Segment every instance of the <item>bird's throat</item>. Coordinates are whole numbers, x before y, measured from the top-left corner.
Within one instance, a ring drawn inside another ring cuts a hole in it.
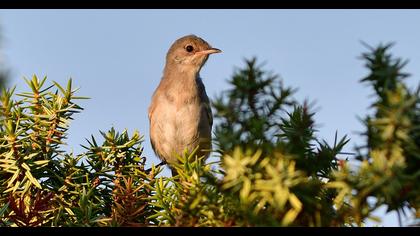
[[[180,107],[186,104],[190,104],[194,102],[198,102],[198,93],[199,93],[198,89],[197,80],[200,80],[198,73],[182,72],[173,73],[168,75],[163,78],[165,78],[162,82],[162,86],[166,87],[166,91],[165,95],[169,101],[175,105],[175,106]]]

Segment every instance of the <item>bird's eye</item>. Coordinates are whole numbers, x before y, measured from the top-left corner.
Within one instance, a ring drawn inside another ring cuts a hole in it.
[[[187,52],[192,52],[194,49],[192,45],[187,45],[185,48]]]

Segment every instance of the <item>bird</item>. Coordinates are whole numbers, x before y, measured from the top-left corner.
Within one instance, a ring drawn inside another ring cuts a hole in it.
[[[166,61],[160,82],[153,94],[148,111],[148,115],[150,126],[150,140],[153,151],[163,163],[167,164],[171,170],[173,177],[177,175],[177,171],[173,168],[173,164],[178,162],[177,155],[181,155],[186,149],[189,153],[198,146],[197,156],[204,156],[204,160],[208,158],[211,148],[211,133],[213,122],[213,118],[209,100],[204,85],[200,76],[200,71],[208,59],[210,54],[223,52],[221,50],[213,47],[203,39],[193,34],[190,34],[177,39],[170,47],[166,55]]]

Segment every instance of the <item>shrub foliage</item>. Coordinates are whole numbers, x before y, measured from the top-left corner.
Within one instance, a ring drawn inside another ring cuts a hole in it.
[[[299,103],[293,96],[296,90],[285,86],[279,77],[262,69],[255,59],[246,60],[244,68],[237,69],[228,81],[231,87],[214,99],[213,108],[216,123],[214,133],[216,163],[207,163],[193,152],[179,156],[178,177],[161,176],[162,167],[145,168],[147,159],[143,154],[143,137],[136,131],[130,135],[127,130],[118,132],[112,128],[102,133],[99,139],[92,136],[81,145],[85,149],[81,154],[67,153],[64,149],[70,123],[76,114],[83,110],[77,103],[78,97],[70,79],[66,87],[54,82],[48,87],[46,78],[40,79],[35,76],[27,81],[30,91],[15,94],[15,89],[4,90],[1,94],[0,133],[0,225],[5,226],[342,226],[363,225],[367,218],[376,219],[372,212],[384,204],[391,210],[414,212],[415,217],[419,218],[420,184],[420,103],[419,90],[410,90],[403,81],[409,75],[401,71],[406,63],[392,57],[389,51],[390,45],[378,45],[362,55],[370,74],[361,80],[373,88],[375,100],[371,106],[372,114],[363,119],[366,143],[357,148],[354,155],[342,152],[349,140],[346,136],[338,138],[336,133],[333,145],[318,139],[314,114],[308,102]]]

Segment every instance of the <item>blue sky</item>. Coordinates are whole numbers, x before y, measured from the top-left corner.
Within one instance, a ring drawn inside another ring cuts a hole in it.
[[[346,151],[352,151],[354,145],[362,141],[356,133],[364,129],[356,116],[365,116],[369,104],[371,91],[357,81],[368,73],[359,57],[366,50],[360,40],[372,45],[382,42],[397,42],[392,50],[394,54],[410,60],[405,70],[414,75],[408,79],[409,85],[416,86],[420,72],[420,32],[418,28],[420,10],[82,10],[75,10],[0,10],[0,23],[2,28],[4,61],[12,71],[10,85],[17,85],[18,92],[26,89],[23,76],[28,78],[35,74],[39,77],[48,76],[49,80],[65,83],[71,76],[76,86],[81,88],[78,95],[92,97],[80,103],[86,110],[74,118],[69,133],[69,150],[73,149],[77,153],[83,151],[78,144],[85,144],[84,139],[93,134],[99,137],[99,130],[106,130],[113,126],[118,130],[128,129],[130,133],[137,128],[145,137],[145,154],[149,159],[149,163],[160,163],[155,157],[149,143],[147,110],[151,96],[161,77],[166,52],[174,40],[184,35],[193,33],[205,39],[213,46],[221,49],[224,53],[212,55],[201,72],[209,97],[212,98],[228,87],[226,80],[232,75],[234,68],[244,66],[243,59],[255,56],[262,62],[266,62],[264,68],[280,75],[286,85],[299,88],[296,97],[302,101],[306,98],[317,103],[318,111],[316,115],[320,137],[332,142],[337,129],[339,136],[348,134],[352,140]],[[397,219],[395,213],[383,217],[384,226],[397,226]],[[383,216],[384,209],[380,209],[376,215]]]

